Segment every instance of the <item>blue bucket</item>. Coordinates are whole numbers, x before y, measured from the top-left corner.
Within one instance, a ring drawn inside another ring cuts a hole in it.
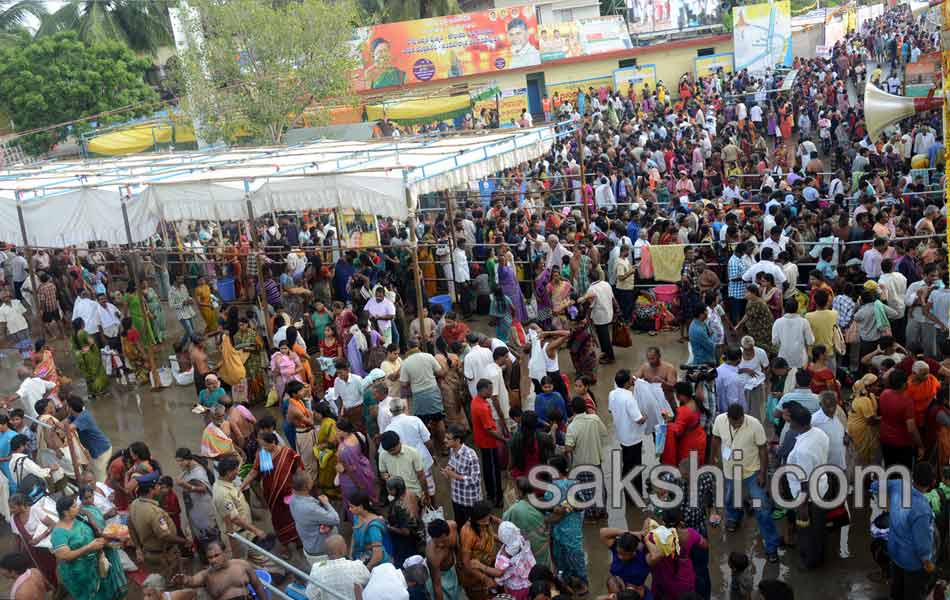
[[[432,306],[439,305],[443,307],[446,313],[452,312],[452,301],[451,296],[447,295],[438,295],[432,297],[429,301],[429,305]]]
[[[234,301],[236,297],[234,279],[230,277],[225,277],[217,280],[217,287],[220,299],[222,302],[229,303]]]
[[[265,570],[257,569],[255,572],[258,578],[262,583],[271,584],[272,580],[270,573]],[[251,584],[248,584],[249,593],[252,598],[256,598],[256,593]],[[269,589],[268,591],[265,586],[265,598],[257,600],[271,600],[271,595]]]

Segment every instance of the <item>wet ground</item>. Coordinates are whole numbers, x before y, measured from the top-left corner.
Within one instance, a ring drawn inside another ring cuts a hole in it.
[[[797,597],[838,598],[883,598],[887,594],[882,585],[873,583],[868,576],[876,570],[869,554],[868,518],[863,511],[855,511],[849,541],[851,558],[839,559],[837,534],[828,537],[826,565],[817,571],[803,571],[795,549],[783,551],[780,565],[767,565],[754,519],[747,519],[738,533],[727,534],[721,528],[710,528],[711,557],[710,562],[714,598],[728,598],[729,572],[726,559],[731,551],[747,552],[751,558],[756,581],[762,578],[780,578],[793,584]],[[159,392],[114,384],[107,394],[94,400],[90,407],[97,421],[117,449],[139,440],[145,441],[168,473],[177,475],[173,452],[180,446],[198,450],[203,425],[201,418],[189,412],[195,401],[194,386],[167,388]],[[601,367],[595,392],[601,416],[611,430],[611,422],[607,407],[607,398],[616,371],[621,368],[635,369],[643,362],[646,348],[655,345],[661,348],[664,359],[677,366],[686,361],[686,344],[678,342],[677,332],[655,336],[635,335],[632,349],[616,349],[617,361],[615,365]],[[610,560],[608,550],[598,541],[597,530],[602,526],[640,528],[644,517],[637,509],[611,511],[606,522],[586,522],[585,540],[588,556],[592,593],[604,593]],[[69,352],[64,352],[64,340],[55,340],[54,349],[60,370],[76,380],[77,392],[84,389]],[[3,380],[1,394],[16,390],[16,354],[7,352],[0,364]],[[450,507],[447,482],[443,480],[438,483],[441,504]],[[562,352],[561,364],[571,375],[569,355]],[[266,511],[257,512],[259,524],[269,523]],[[644,450],[645,463],[653,452],[646,442]],[[159,356],[167,357],[171,353],[167,343]],[[484,323],[476,323],[474,327],[488,329]],[[256,408],[259,414],[271,409]],[[177,331],[172,330],[172,337],[177,340]]]

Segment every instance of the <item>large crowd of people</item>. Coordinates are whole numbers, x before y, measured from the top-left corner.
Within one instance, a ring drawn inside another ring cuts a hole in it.
[[[404,223],[379,221],[380,247],[346,249],[326,214],[284,215],[251,231],[239,223],[196,223],[187,233],[166,228],[154,246],[122,254],[105,248],[4,251],[0,323],[18,357],[20,383],[0,412],[0,510],[19,538],[20,550],[0,558],[14,600],[60,597],[115,600],[137,582],[146,596],[190,600],[201,587],[215,600],[268,596],[267,585],[289,576],[286,560],[310,573],[298,598],[471,600],[577,598],[684,600],[715,597],[792,599],[795,584],[764,576],[753,587],[751,556],[732,552],[726,581],[715,591],[710,570],[710,528],[757,528],[765,561],[821,569],[829,536],[848,559],[852,516],[869,519],[875,557],[895,599],[921,599],[933,589],[946,546],[950,508],[950,293],[938,114],[923,114],[868,138],[859,93],[867,79],[896,92],[905,66],[938,46],[938,33],[900,5],[836,43],[829,58],[797,59],[790,90],[776,94],[782,74],[719,73],[622,95],[604,87],[546,100],[564,133],[547,156],[455,192],[427,199],[452,210],[421,211],[415,249]],[[159,464],[145,440],[115,449],[89,409],[113,386],[160,385],[156,347],[174,345],[174,377],[194,381],[194,418],[204,423],[200,439],[175,451],[175,466]],[[598,541],[610,551],[608,575],[594,579],[587,560],[584,522],[605,522],[607,504],[588,467],[607,466],[613,442],[621,454],[619,478],[634,473],[629,498],[643,505],[631,530],[601,527]],[[910,505],[901,505],[898,482],[809,477],[820,465],[906,467],[913,484]],[[839,499],[842,485],[888,497],[888,511],[852,512],[853,497],[830,509],[810,494]],[[666,482],[699,495],[667,507],[668,489],[635,469],[656,463],[672,467]],[[690,356],[682,369],[664,359],[658,340],[678,337]],[[51,344],[60,336],[70,348],[76,381],[61,373]],[[695,472],[704,463],[722,467],[726,498],[716,499],[711,474]],[[642,365],[618,366],[616,350],[635,342]],[[806,499],[796,510],[782,510],[768,494]],[[739,494],[760,502],[744,510],[731,500]],[[609,394],[595,397],[598,380],[614,383]],[[803,473],[770,479],[785,464]],[[418,306],[414,273],[421,272],[423,305]]]

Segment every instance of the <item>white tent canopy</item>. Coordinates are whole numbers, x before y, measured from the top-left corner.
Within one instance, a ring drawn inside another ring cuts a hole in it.
[[[348,208],[382,216],[406,220],[419,195],[453,188],[542,156],[550,150],[557,136],[550,126],[523,130],[365,142],[323,140],[297,146],[145,155],[111,160],[58,162],[16,170],[0,170],[0,240],[21,240],[17,204],[21,206],[30,245],[58,247],[99,240],[114,244],[127,243],[121,205],[125,195],[133,241],[144,241],[154,234],[160,220],[237,220],[247,218],[247,200],[251,202],[255,214],[287,210]]]

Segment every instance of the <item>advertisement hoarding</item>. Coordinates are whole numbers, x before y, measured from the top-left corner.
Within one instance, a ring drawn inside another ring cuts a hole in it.
[[[792,66],[792,45],[790,4],[788,0],[784,1],[733,7],[733,30],[736,71],[747,69],[752,72],[762,72],[773,69],[777,65]]]
[[[542,62],[582,56],[589,56],[631,48],[632,44],[622,16],[612,15],[544,25],[538,25],[539,46]]]
[[[628,20],[631,33],[637,34],[676,30],[682,30],[690,28],[721,24],[721,10],[719,1],[707,0],[627,0],[626,4]]]
[[[355,89],[364,90],[434,81],[515,68],[539,65],[541,60],[537,37],[537,18],[533,5],[494,9],[486,11],[378,25],[358,29],[354,47],[360,59],[360,67],[355,75]]]

